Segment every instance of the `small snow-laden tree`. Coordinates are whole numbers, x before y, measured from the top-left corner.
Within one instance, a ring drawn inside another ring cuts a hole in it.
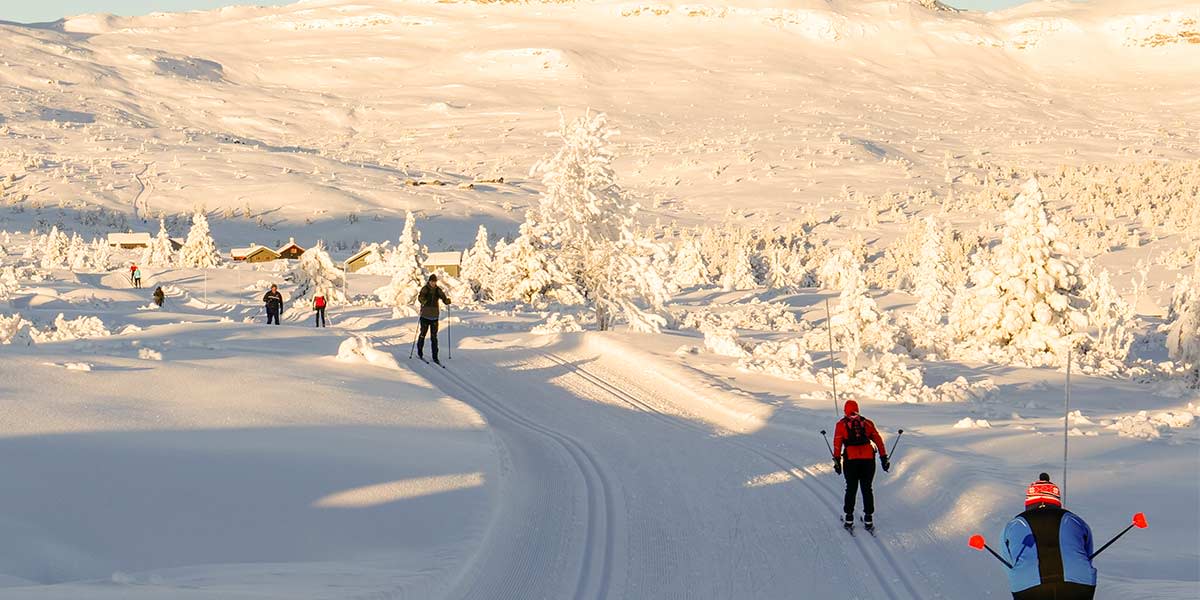
[[[375,293],[384,302],[393,307],[394,311],[407,314],[416,310],[417,298],[420,289],[425,283],[425,272],[423,266],[426,253],[420,242],[420,234],[415,225],[415,218],[410,210],[406,215],[404,227],[396,246],[381,264],[383,269],[392,276],[392,280],[385,286],[377,289]]]
[[[324,296],[329,304],[343,304],[348,301],[344,293],[344,274],[331,258],[321,241],[303,253],[295,266],[285,277],[296,286],[292,296],[292,309],[297,312],[311,310],[314,298],[318,295]]]
[[[7,317],[0,314],[0,345],[8,345],[27,346],[34,343],[30,330],[30,326],[29,322],[24,320],[18,313]]]
[[[658,298],[656,285],[643,285],[640,281],[663,282],[661,274],[647,272],[656,268],[656,262],[634,258],[644,257],[646,248],[633,227],[638,205],[630,201],[616,183],[612,163],[614,156],[611,138],[619,132],[609,126],[605,114],[588,114],[569,122],[563,116],[556,136],[562,140],[562,146],[553,157],[538,164],[535,169],[543,174],[544,191],[541,195],[536,218],[526,215],[530,231],[572,277],[595,314],[597,324],[603,331],[621,317],[637,329],[666,319],[658,312],[665,312]],[[631,279],[629,270],[636,266],[641,276],[638,280]]]
[[[680,241],[678,250],[675,255],[673,266],[671,270],[673,285],[680,289],[695,287],[701,287],[711,285],[712,281],[710,273],[703,255],[700,240],[694,236],[690,236]]]
[[[142,266],[173,266],[177,258],[177,254],[174,250],[164,220],[160,218],[160,228],[156,236],[152,239],[150,244],[143,253],[141,260]]]
[[[495,257],[489,244],[487,228],[483,225],[479,225],[476,238],[473,246],[464,252],[460,269],[460,276],[468,285],[475,300],[484,301],[491,299],[494,276],[495,262]]]
[[[203,211],[197,210],[192,217],[192,225],[185,241],[179,253],[180,264],[185,267],[204,269],[219,267],[222,263],[222,258],[212,237],[207,217]]]
[[[1128,357],[1133,338],[1134,309],[1117,291],[1107,270],[1102,270],[1098,276],[1092,276],[1093,267],[1089,259],[1080,264],[1080,274],[1085,283],[1082,295],[1087,303],[1086,314],[1089,327],[1087,335],[1078,340],[1078,358],[1086,366],[1112,372],[1120,368]]]
[[[0,303],[7,304],[11,303],[12,296],[16,293],[19,288],[19,284],[15,270],[12,266],[4,266],[0,268]]]
[[[90,245],[90,257],[91,267],[97,271],[106,271],[110,268],[112,260],[112,251],[111,247],[106,240],[95,238]]]
[[[536,235],[532,233],[533,226],[527,221],[521,225],[518,236],[512,243],[498,242],[495,253],[496,270],[493,282],[493,291],[496,299],[510,300],[538,306],[551,301],[566,305],[584,304],[583,296],[576,286],[574,278],[540,243]]]
[[[972,267],[971,286],[963,288],[964,298],[957,299],[950,316],[950,323],[957,341],[1001,362],[1018,362],[1035,366],[1064,364],[1069,345],[1075,343],[1075,335],[1087,327],[1087,301],[1082,295],[1086,282],[1080,275],[1078,263],[1068,255],[1068,247],[1059,239],[1059,230],[1048,218],[1042,192],[1036,179],[1029,179],[1005,215],[1006,227],[1001,241],[990,254],[977,253],[978,260]]]
[[[1200,387],[1200,263],[1197,264],[1191,277],[1183,276],[1176,284],[1176,289],[1169,312],[1171,318],[1166,343],[1168,353],[1171,359],[1190,366],[1189,377],[1192,387]]]
[[[915,309],[915,315],[918,321],[930,327],[940,327],[952,300],[953,290],[949,287],[950,277],[946,263],[941,229],[933,217],[927,217],[923,223],[923,236],[913,278],[914,293],[918,299]]]
[[[83,241],[82,237],[76,233],[72,235],[68,248],[66,264],[72,271],[78,272],[86,270],[88,268],[90,260],[88,245]]]
[[[725,260],[721,262],[719,284],[723,291],[750,290],[758,286],[753,269],[750,241],[747,237],[739,235],[727,237],[728,247],[728,252],[725,256]]]
[[[45,269],[69,267],[71,241],[67,234],[60,232],[55,225],[46,235],[41,238],[39,245],[41,249],[40,266]]]
[[[852,253],[844,250],[850,257],[846,271],[841,274],[844,286],[830,316],[830,323],[837,348],[846,353],[847,372],[853,375],[861,361],[875,355],[891,353],[896,349],[897,331],[887,315],[869,295],[864,272]]]
[[[821,286],[828,289],[841,290],[852,284],[857,284],[856,278],[861,277],[861,263],[850,249],[846,248],[841,249],[829,255],[821,265],[818,271],[818,276]],[[865,286],[865,279],[862,284]]]

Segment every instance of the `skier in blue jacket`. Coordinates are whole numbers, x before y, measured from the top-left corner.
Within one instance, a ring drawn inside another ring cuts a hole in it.
[[[1014,600],[1093,600],[1098,574],[1092,565],[1093,535],[1087,523],[1073,513],[1063,509],[1059,487],[1051,482],[1048,474],[1041,473],[1038,480],[1027,487],[1025,504],[1026,510],[1008,523],[1004,531],[1004,552],[1008,561],[1013,565],[1009,572],[1010,587]]]

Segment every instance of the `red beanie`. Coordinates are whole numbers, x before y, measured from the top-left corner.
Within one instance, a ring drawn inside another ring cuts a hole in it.
[[[852,400],[847,400],[844,405],[844,412],[845,416],[851,416],[857,414],[859,411],[859,407],[856,401]]]
[[[1051,482],[1048,475],[1042,474],[1038,481],[1032,483],[1027,487],[1025,505],[1028,508],[1040,504],[1044,504],[1062,507],[1059,487]]]

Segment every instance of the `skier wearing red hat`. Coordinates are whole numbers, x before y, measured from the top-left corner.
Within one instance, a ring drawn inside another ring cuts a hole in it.
[[[1038,480],[1029,485],[1026,492],[1025,511],[1009,522],[1004,531],[1004,552],[1012,567],[1009,571],[1010,587],[1014,600],[1090,600],[1094,598],[1097,576],[1091,560],[1094,540],[1089,526],[1078,516],[1063,508],[1059,487],[1051,482],[1048,474],[1041,473]]]
[[[846,482],[844,501],[845,527],[853,527],[855,502],[860,488],[863,500],[863,521],[868,530],[873,528],[874,501],[872,484],[875,473],[875,455],[877,447],[881,466],[885,472],[889,470],[890,464],[885,444],[873,422],[859,414],[859,406],[855,400],[847,400],[844,405],[844,417],[836,423],[833,445],[834,470],[839,474],[844,474]]]

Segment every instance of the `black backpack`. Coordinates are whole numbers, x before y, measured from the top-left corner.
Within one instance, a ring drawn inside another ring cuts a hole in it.
[[[846,426],[847,433],[846,438],[843,442],[845,446],[860,446],[869,444],[870,440],[867,431],[867,423],[866,419],[858,415],[845,417],[843,420]]]

